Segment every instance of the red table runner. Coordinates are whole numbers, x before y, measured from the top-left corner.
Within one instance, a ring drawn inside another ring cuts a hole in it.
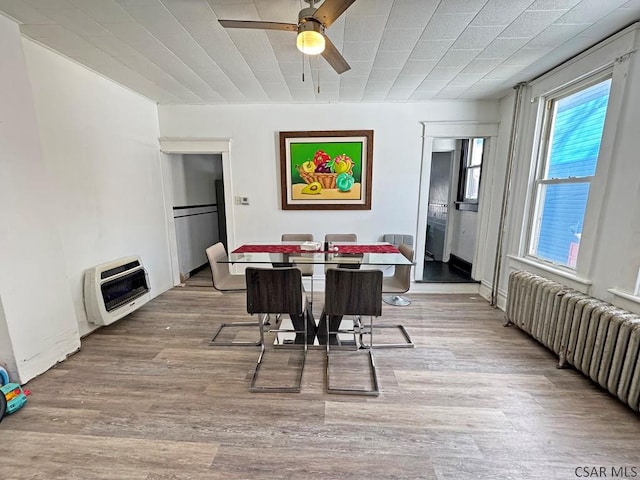
[[[304,252],[309,253],[316,253],[309,251],[302,251],[299,245],[277,245],[255,244],[245,244],[236,249],[231,253],[300,253]]]
[[[335,252],[315,251],[301,250],[300,245],[291,245],[245,244],[236,249],[231,253],[321,253],[337,253]],[[399,251],[395,246],[388,244],[382,244],[380,245],[338,245],[338,253],[356,254],[363,253],[399,253]]]
[[[394,246],[389,244],[384,244],[380,245],[337,245],[338,249],[338,253],[356,254],[363,253],[400,253],[398,249]]]

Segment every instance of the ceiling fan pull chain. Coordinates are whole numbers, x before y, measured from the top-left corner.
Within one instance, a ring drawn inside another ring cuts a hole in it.
[[[320,94],[320,70],[319,66],[320,64],[320,60],[317,55],[315,62],[316,61],[317,80],[317,93]]]

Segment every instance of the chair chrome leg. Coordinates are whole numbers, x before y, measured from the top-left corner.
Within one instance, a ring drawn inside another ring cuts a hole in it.
[[[261,340],[253,341],[216,341],[216,339],[221,332],[225,327],[256,327],[260,325],[260,322],[235,322],[231,323],[223,323],[218,327],[209,343],[210,346],[261,346]]]
[[[384,344],[373,344],[373,339],[371,338],[368,344],[361,340],[366,349],[367,348],[375,349],[390,348],[414,348],[415,346],[409,334],[403,325],[399,324],[395,325],[378,325],[374,328],[378,329],[382,329],[397,328],[403,336],[406,341],[402,343]],[[371,333],[367,331],[363,331],[361,335],[361,339],[363,335]]]
[[[353,325],[351,329],[343,329],[339,328],[335,331],[331,331],[330,334],[334,334],[335,336],[336,343],[333,347],[344,347],[348,350],[358,350],[360,345],[358,337],[360,330],[360,320],[358,316],[354,316],[352,321]],[[339,337],[342,335],[347,335],[354,338],[344,340]],[[345,319],[343,318],[341,321]]]
[[[408,298],[398,295],[391,295],[389,296],[383,296],[383,301],[388,304],[390,305],[397,306],[407,306],[411,304],[411,302]]]
[[[336,388],[331,387],[329,369],[330,371],[330,357],[331,353],[330,348],[330,342],[327,340],[326,349],[326,362],[325,375],[326,389],[327,393],[332,394],[362,395],[369,396],[379,396],[379,387],[376,367],[373,354],[370,348],[366,348],[369,358],[369,370],[372,389]],[[327,339],[329,339],[330,332],[329,325],[329,321],[327,318]],[[371,332],[373,328],[373,319],[371,317],[369,328]]]
[[[256,384],[258,377],[259,370],[266,352],[265,348],[263,343],[261,350],[256,366],[254,370],[249,388],[249,391],[253,393],[299,393],[301,390],[303,373],[305,365],[307,349],[305,344],[303,354],[302,363],[297,376],[295,384],[289,387],[269,386],[257,386]]]
[[[264,337],[264,326],[267,322],[258,322],[259,326],[261,342],[261,351],[259,356],[250,382],[249,391],[255,393],[299,393],[301,390],[303,374],[306,360],[307,350],[307,331],[306,312],[304,318],[304,344],[302,349],[293,345],[289,347],[303,352],[302,362],[297,375],[295,385],[282,387],[280,386],[257,386],[258,374],[266,353]],[[285,329],[268,330],[271,332],[290,332],[293,330]],[[269,317],[266,314],[265,318]]]

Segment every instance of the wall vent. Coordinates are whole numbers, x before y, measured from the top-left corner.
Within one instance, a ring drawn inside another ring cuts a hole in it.
[[[108,325],[118,320],[132,312],[150,300],[150,293],[148,276],[138,256],[130,256],[95,266],[85,272],[84,283],[84,301],[88,320],[92,323],[100,325]]]

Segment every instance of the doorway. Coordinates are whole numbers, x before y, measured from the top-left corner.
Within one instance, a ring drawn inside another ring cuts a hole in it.
[[[226,244],[226,215],[223,197],[224,189],[223,185],[222,158],[220,154],[171,154],[170,159],[170,172],[173,219],[175,228],[179,275],[182,283],[194,273],[208,265],[208,260],[205,252],[208,247],[220,241]]]
[[[464,141],[460,139],[438,139],[434,141],[431,162],[431,171],[428,196],[426,238],[423,276],[421,282],[430,283],[469,283],[474,282],[471,276],[471,270],[472,262],[461,258],[465,253],[460,252],[460,237],[466,234],[466,230],[461,231],[462,225],[456,193],[459,189],[459,180],[460,164],[464,157],[463,153]],[[475,230],[466,242],[466,251],[475,250]]]
[[[483,185],[479,182],[480,164],[467,169],[470,158],[469,145],[473,145],[473,138],[483,139],[482,157],[485,163],[489,161],[498,131],[497,125],[472,122],[453,123],[423,122],[423,150],[417,227],[415,281],[421,283],[477,283],[475,278],[481,278],[486,259],[483,254],[487,240],[487,228],[482,219],[486,214],[486,206],[481,203]],[[475,205],[470,195],[466,202],[464,196],[469,193],[476,194]],[[472,180],[479,180],[474,185]]]
[[[222,221],[222,226],[218,225],[218,236],[226,231],[228,245],[235,245],[235,233],[233,209],[233,193],[231,179],[230,141],[228,139],[198,138],[184,137],[186,138],[160,138],[160,149],[163,154],[162,161],[163,183],[168,228],[167,231],[170,248],[171,266],[174,285],[180,284],[180,276],[181,270],[177,243],[176,221],[174,217],[174,205],[172,162],[174,154],[183,155],[199,154],[204,156],[212,154],[218,156],[221,161],[221,176],[223,188],[213,190],[217,195],[215,202],[217,207],[225,212]],[[224,203],[224,207],[219,207],[218,203]]]

